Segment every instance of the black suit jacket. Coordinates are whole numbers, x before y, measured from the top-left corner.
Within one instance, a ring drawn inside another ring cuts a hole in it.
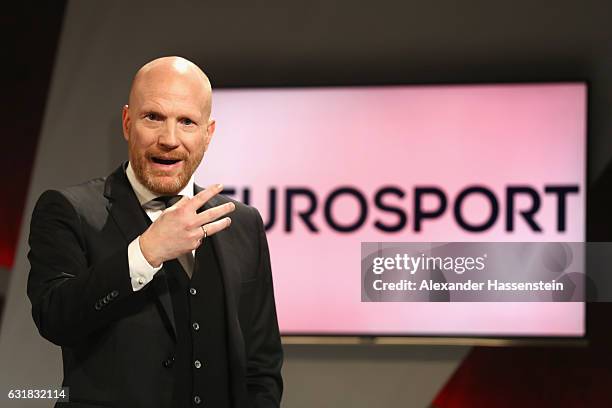
[[[28,282],[28,295],[32,304],[32,314],[41,336],[62,347],[65,386],[70,387],[70,407],[170,407],[174,375],[164,362],[174,354],[176,333],[171,300],[163,267],[145,288],[134,293],[130,282],[127,250],[128,244],[147,228],[146,217],[126,176],[124,164],[105,179],[97,179],[66,189],[45,191],[36,204],[31,221],[29,258],[31,266]],[[274,299],[268,247],[261,217],[255,208],[236,202],[231,227],[208,238],[218,256],[225,292],[231,394],[234,407],[278,407],[282,392],[281,366],[282,356]],[[230,201],[227,197],[215,196],[201,210]]]

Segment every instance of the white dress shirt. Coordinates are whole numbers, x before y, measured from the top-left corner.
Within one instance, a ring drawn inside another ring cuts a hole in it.
[[[140,235],[128,245],[128,261],[130,277],[133,290],[138,291],[151,281],[156,273],[160,270],[163,264],[158,267],[154,267],[150,265],[142,253],[139,241]],[[137,178],[129,162],[125,173],[141,205],[153,223],[159,217],[164,209],[164,204],[153,200],[158,196],[145,187]],[[177,258],[186,273],[191,277],[193,272],[195,251],[182,255]],[[193,197],[194,187],[194,178],[192,176],[187,184],[184,188],[178,195]]]

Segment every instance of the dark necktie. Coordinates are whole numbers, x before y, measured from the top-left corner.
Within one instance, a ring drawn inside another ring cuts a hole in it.
[[[171,196],[160,196],[151,201],[153,201],[162,203],[166,209],[173,206],[175,204],[183,197],[180,195],[173,195]]]

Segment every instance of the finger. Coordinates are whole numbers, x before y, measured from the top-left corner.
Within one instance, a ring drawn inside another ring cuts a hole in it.
[[[202,230],[207,230],[206,231],[206,236],[209,237],[227,228],[231,225],[231,220],[228,216],[224,218],[216,221],[202,226]],[[204,236],[204,231],[203,231],[201,236]]]
[[[211,222],[221,217],[230,213],[235,210],[235,205],[232,201],[206,210],[201,213],[196,214],[195,225],[203,225]]]
[[[190,199],[188,204],[191,209],[195,212],[209,200],[216,195],[220,193],[223,189],[223,184],[215,184],[210,186],[209,186],[194,196]]]

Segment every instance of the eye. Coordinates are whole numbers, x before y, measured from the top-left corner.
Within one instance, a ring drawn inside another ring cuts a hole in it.
[[[184,125],[188,126],[196,124],[195,123],[195,122],[188,118],[183,118],[182,120],[181,118],[181,123]]]
[[[152,121],[156,121],[160,120],[160,116],[157,114],[153,112],[150,112],[145,115],[145,118]]]

